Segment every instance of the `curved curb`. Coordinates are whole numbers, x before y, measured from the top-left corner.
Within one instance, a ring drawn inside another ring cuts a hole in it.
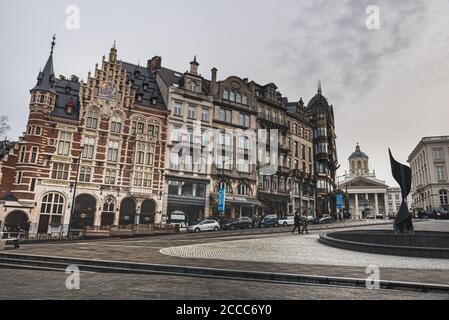
[[[348,250],[369,253],[398,256],[424,258],[445,259],[449,259],[449,248],[419,247],[392,245],[379,244],[359,242],[352,241],[334,238],[327,233],[319,235],[319,242],[332,247]]]

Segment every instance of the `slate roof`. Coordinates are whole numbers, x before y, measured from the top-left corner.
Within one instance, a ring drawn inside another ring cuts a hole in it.
[[[55,76],[53,66],[53,56],[51,53],[48,59],[43,70],[44,71],[40,71],[37,79],[38,81],[36,85],[32,90],[38,90],[47,91],[49,92],[56,93],[55,88]]]
[[[65,79],[57,79],[55,87],[57,96],[55,108],[51,114],[54,116],[75,120],[79,119],[80,104],[79,97],[80,87],[80,83],[77,81]],[[73,112],[69,115],[66,111],[66,104],[72,99],[74,106]]]
[[[144,67],[125,62],[122,62],[122,67],[125,71],[127,75],[127,81],[132,81],[133,83],[132,88],[136,94],[142,96],[142,101],[136,103],[140,105],[157,109],[162,110],[167,110],[161,93],[158,86],[155,78],[152,72],[146,67]],[[152,102],[153,98],[157,99],[156,106]],[[145,84],[149,85],[148,86],[147,90],[143,89]]]

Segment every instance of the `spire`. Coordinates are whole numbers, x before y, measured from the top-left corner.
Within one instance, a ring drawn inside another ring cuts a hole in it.
[[[39,72],[36,86],[31,90],[39,90],[51,92],[56,94],[55,88],[55,75],[53,65],[53,56],[54,48],[56,43],[55,41],[56,39],[55,34],[52,39],[51,46],[51,51],[43,70]]]
[[[357,143],[356,148],[356,152],[360,152],[361,151],[359,143]]]
[[[321,80],[318,79],[318,90],[317,90],[320,95],[322,94],[322,89]]]
[[[190,73],[194,75],[198,75],[198,69],[199,63],[197,61],[196,54],[194,57],[194,60],[190,62]]]
[[[114,40],[113,46],[111,48],[109,54],[109,62],[112,63],[116,63],[117,61],[117,55],[116,40]]]
[[[50,55],[53,55],[53,53],[56,42],[55,43],[56,37],[54,33],[51,44],[51,51]]]

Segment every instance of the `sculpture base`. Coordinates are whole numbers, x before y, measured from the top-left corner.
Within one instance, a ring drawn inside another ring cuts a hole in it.
[[[414,234],[398,234],[393,231],[383,230],[354,230],[335,232],[320,235],[320,242],[338,248],[356,251],[367,252],[379,254],[417,257],[438,258],[449,259],[449,233],[443,232],[415,231]]]

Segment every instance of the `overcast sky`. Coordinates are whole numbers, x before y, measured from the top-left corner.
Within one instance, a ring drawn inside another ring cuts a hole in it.
[[[398,161],[405,162],[409,154],[423,136],[449,135],[449,0],[362,1],[358,0],[239,0],[202,0],[180,1],[128,0],[127,1],[1,0],[0,23],[1,58],[0,63],[0,115],[9,116],[11,129],[9,135],[15,139],[25,130],[29,99],[29,90],[35,85],[38,72],[44,65],[49,53],[51,37],[56,32],[57,40],[54,57],[55,73],[69,76],[74,73],[85,80],[88,73],[108,50],[116,38],[119,59],[143,65],[154,55],[162,55],[164,66],[181,71],[186,71],[193,55],[197,55],[201,73],[209,79],[211,67],[218,67],[220,80],[232,74],[247,77],[260,83],[274,82],[290,101],[297,100],[302,96],[306,104],[316,92],[317,78],[322,80],[324,94],[334,106],[336,122],[338,156],[341,164],[340,176],[348,168],[347,159],[359,141],[363,151],[369,155],[371,168],[376,170],[377,177],[391,185],[395,184],[390,172],[387,148],[391,147]],[[380,30],[367,30],[365,23],[368,16],[365,12],[367,5],[377,5],[380,10]],[[80,30],[66,29],[66,8],[70,5],[77,5],[80,10]]]

